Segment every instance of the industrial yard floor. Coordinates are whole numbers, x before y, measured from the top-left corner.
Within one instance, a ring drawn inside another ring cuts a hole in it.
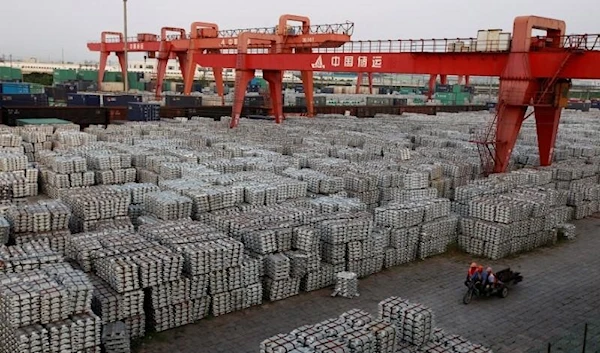
[[[548,343],[552,343],[552,352],[581,352],[585,322],[589,322],[587,353],[600,351],[600,214],[596,217],[576,222],[578,239],[572,242],[562,242],[553,247],[540,249],[520,256],[491,263],[497,270],[506,265],[521,272],[526,279],[510,292],[508,298],[475,299],[468,307],[461,303],[465,289],[463,283],[467,267],[472,258],[462,254],[446,255],[424,261],[390,269],[360,281],[360,297],[355,299],[331,298],[331,289],[307,293],[285,300],[215,318],[205,319],[195,324],[153,335],[138,346],[135,351],[139,353],[217,353],[258,352],[259,342],[275,334],[288,332],[302,325],[314,323],[336,316],[349,309],[360,308],[376,314],[378,301],[390,296],[399,296],[428,305],[434,310],[436,325],[451,333],[459,334],[472,341],[493,348],[494,352],[546,352]]]

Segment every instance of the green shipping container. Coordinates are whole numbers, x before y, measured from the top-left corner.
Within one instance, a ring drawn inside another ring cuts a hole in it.
[[[5,67],[0,67],[0,81],[16,81],[14,80],[22,81],[23,78],[21,69],[17,68]]]
[[[0,80],[2,81],[6,81],[13,80],[12,75],[13,75],[12,70],[10,67],[0,67]]]
[[[42,94],[45,92],[44,87],[43,85],[34,83],[30,83],[30,94]]]
[[[133,90],[137,90],[144,91],[145,89],[145,84],[144,82],[140,82],[130,81],[129,83],[128,81],[129,88]]]
[[[105,72],[104,77],[104,82],[120,82],[122,81],[122,77],[121,73],[117,72]]]
[[[23,79],[22,70],[19,68],[11,68],[11,76],[12,80],[17,80],[22,81]]]
[[[453,93],[462,93],[463,91],[463,87],[465,86],[461,85],[453,85]]]
[[[56,69],[55,68],[53,77],[55,85],[57,83],[59,84],[68,81],[73,81],[77,80],[77,71],[73,69]]]
[[[462,92],[464,93],[457,93],[456,96],[455,100],[457,105],[463,105],[468,104],[470,103],[472,99],[472,95],[470,93],[466,93]]]
[[[82,80],[86,81],[90,81],[97,82],[98,78],[98,70],[80,70],[78,73],[79,78]]]

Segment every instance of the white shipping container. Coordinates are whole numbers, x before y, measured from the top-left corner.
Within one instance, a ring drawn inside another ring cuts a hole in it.
[[[108,92],[123,92],[124,90],[124,83],[122,82],[103,82],[101,86],[101,91]]]
[[[222,104],[222,102],[221,97],[217,96],[203,96],[202,101],[202,105],[205,106],[221,106]]]
[[[511,33],[500,33],[499,40],[499,50],[502,51],[506,51],[510,49],[511,35]]]
[[[490,29],[492,30],[488,30],[487,41],[487,51],[495,52],[499,51],[500,34],[502,33],[502,29]]]
[[[479,52],[486,51],[488,32],[487,30],[479,30],[477,34],[476,49]]]

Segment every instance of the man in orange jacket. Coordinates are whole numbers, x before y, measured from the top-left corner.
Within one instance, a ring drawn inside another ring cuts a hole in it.
[[[467,281],[473,280],[476,281],[478,276],[479,276],[478,269],[478,264],[474,262],[470,265],[468,272],[467,279]]]

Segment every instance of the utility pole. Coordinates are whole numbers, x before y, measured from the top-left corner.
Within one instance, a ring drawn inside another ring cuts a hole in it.
[[[123,4],[124,26],[124,58],[125,74],[123,79],[124,81],[124,91],[127,92],[129,91],[128,74],[128,29],[127,23],[128,25],[127,14],[127,0],[123,0]]]

